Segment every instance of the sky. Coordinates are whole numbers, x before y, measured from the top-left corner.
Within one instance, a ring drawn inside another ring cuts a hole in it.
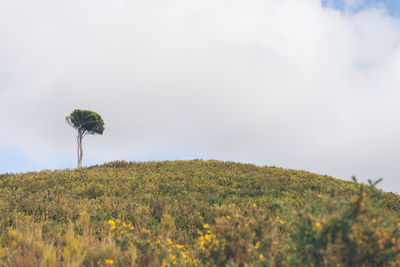
[[[34,171],[45,169],[73,169],[76,165],[76,132],[64,120],[75,108],[95,110],[104,118],[105,134],[84,137],[83,165],[101,164],[108,161],[121,160],[131,161],[213,159],[304,170],[348,180],[353,174],[360,180],[384,178],[379,188],[400,193],[400,74],[400,1],[380,0],[210,0],[84,0],[57,1],[47,0],[1,0],[0,6],[0,173]]]
[[[322,0],[323,6],[328,7],[334,8],[342,11],[346,11],[352,13],[360,12],[366,9],[373,8],[383,9],[386,13],[392,17],[399,18],[400,14],[400,1],[396,0]]]

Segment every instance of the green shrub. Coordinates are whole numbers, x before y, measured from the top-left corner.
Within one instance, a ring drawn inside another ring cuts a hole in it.
[[[32,172],[24,174],[6,174],[0,176],[0,266],[346,266],[400,266],[399,195],[376,190],[374,182],[367,186],[301,171],[226,162],[195,160],[139,163],[133,162],[115,162],[78,170]]]

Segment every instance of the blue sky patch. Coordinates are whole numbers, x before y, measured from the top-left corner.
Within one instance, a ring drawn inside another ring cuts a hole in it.
[[[0,148],[0,173],[15,172],[23,172],[31,170],[34,166],[30,164],[27,158],[19,151],[15,149],[4,148]]]
[[[384,8],[390,16],[398,18],[400,18],[400,0],[363,0],[361,4],[360,4],[354,8],[350,9],[347,9],[347,11],[350,11],[355,13],[367,8],[371,8],[376,7]],[[332,7],[342,11],[346,11],[346,7],[345,0],[322,0],[322,3],[324,7]]]

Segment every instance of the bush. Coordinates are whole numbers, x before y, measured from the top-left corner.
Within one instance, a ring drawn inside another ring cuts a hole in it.
[[[0,266],[210,266],[396,266],[400,265],[399,196],[377,190],[374,182],[367,186],[300,171],[288,170],[227,162],[195,160],[190,161],[134,163],[118,162],[81,170],[45,171],[38,173],[0,175]]]

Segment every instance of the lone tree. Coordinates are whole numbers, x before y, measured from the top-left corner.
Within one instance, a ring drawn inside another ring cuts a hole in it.
[[[83,137],[87,135],[102,134],[104,130],[104,124],[103,120],[99,114],[93,111],[85,110],[75,109],[70,115],[65,118],[68,124],[78,131],[77,136],[77,146],[78,164],[77,168],[80,169],[82,164],[83,151],[82,146],[82,141]]]

